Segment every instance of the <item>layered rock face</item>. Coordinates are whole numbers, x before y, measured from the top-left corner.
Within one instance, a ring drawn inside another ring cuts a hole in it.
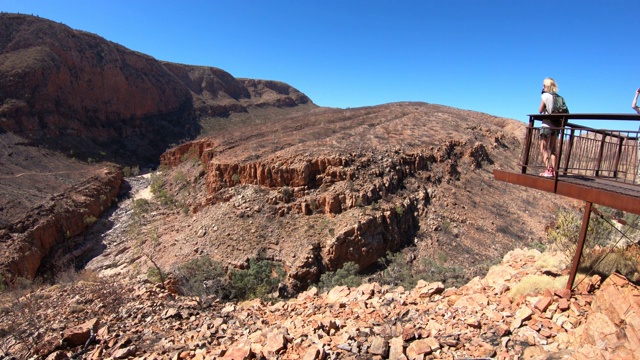
[[[96,222],[105,210],[111,207],[118,194],[122,180],[122,170],[114,164],[103,164],[91,165],[64,157],[52,151],[37,147],[32,143],[11,133],[0,134],[0,163],[2,167],[0,175],[0,273],[9,283],[17,277],[32,279],[40,269],[41,261],[49,255],[52,249],[58,248]]]
[[[48,256],[60,258],[65,254],[50,254],[51,250],[64,244],[67,240],[84,232],[86,228],[96,222],[105,209],[109,208],[117,196],[122,178],[122,172],[116,165],[84,170],[90,172],[83,181],[73,184],[60,193],[56,194],[24,213],[22,218],[4,228],[0,232],[0,250],[3,258],[0,264],[0,272],[6,281],[13,282],[18,277],[33,279],[41,267],[42,260]],[[57,263],[56,265],[70,266],[74,264]]]

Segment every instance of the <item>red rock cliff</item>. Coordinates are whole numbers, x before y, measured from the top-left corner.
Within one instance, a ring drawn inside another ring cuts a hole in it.
[[[0,131],[11,132],[81,158],[105,159],[125,163],[156,162],[159,155],[171,144],[195,137],[200,132],[197,117],[227,115],[233,112],[244,112],[248,107],[257,106],[287,107],[311,102],[306,96],[290,86],[281,82],[235,78],[221,69],[161,62],[149,56],[131,50],[90,33],[74,30],[64,25],[32,16],[2,13],[0,19]]]

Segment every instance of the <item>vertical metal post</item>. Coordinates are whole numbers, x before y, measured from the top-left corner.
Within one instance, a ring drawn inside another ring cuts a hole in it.
[[[603,131],[602,136],[602,142],[601,140],[598,156],[598,158],[595,171],[595,176],[597,177],[601,174],[599,174],[602,167],[603,155],[606,142],[607,135]]]
[[[614,179],[617,179],[618,175],[618,168],[624,145],[624,140],[626,139],[621,136],[618,138],[619,144],[617,151],[616,156],[614,163],[614,170],[613,175]]]
[[[563,116],[561,119],[560,137],[558,140],[556,137],[556,150],[555,161],[552,167],[555,169],[554,180],[554,193],[557,193],[558,175],[559,166],[563,151],[564,139],[566,122],[566,118]]]
[[[640,125],[639,127],[635,137],[637,149],[636,154],[636,169],[632,183],[637,185],[637,181],[639,174],[640,176]]]
[[[584,246],[588,228],[592,205],[592,202],[586,202],[580,234],[579,239],[573,261],[572,267],[566,287],[566,289],[571,290],[576,277],[577,272],[579,265],[580,260]]]
[[[521,173],[525,175],[528,166],[530,153],[531,149],[530,148],[533,142],[532,143],[534,120],[533,116],[529,116],[529,127],[527,128],[527,132],[525,140],[523,159],[523,164],[521,168]]]
[[[636,161],[637,166],[636,173],[636,178],[634,178],[634,184],[637,182],[635,181],[640,174],[640,124],[638,128],[638,133],[636,133],[637,150],[636,155],[637,159],[636,157],[637,163]]]
[[[568,145],[568,147],[565,158],[565,163],[563,169],[563,175],[567,175],[569,164],[571,157],[573,149],[575,134],[575,129],[571,129],[570,131],[570,135]]]

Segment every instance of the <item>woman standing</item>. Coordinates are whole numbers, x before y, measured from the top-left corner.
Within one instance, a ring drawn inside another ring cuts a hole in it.
[[[540,130],[540,138],[541,150],[546,170],[539,176],[549,177],[553,177],[555,174],[554,166],[556,161],[556,146],[558,133],[557,124],[555,124],[550,120],[543,120],[542,126]],[[557,94],[558,88],[554,78],[545,78],[543,82],[543,86],[539,111],[540,114],[550,114],[553,112],[554,98],[554,94]]]

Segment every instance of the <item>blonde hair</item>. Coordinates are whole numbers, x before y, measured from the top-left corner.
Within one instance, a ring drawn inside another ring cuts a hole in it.
[[[546,90],[553,93],[557,93],[558,89],[557,85],[554,79],[549,77],[544,79],[543,84]]]

